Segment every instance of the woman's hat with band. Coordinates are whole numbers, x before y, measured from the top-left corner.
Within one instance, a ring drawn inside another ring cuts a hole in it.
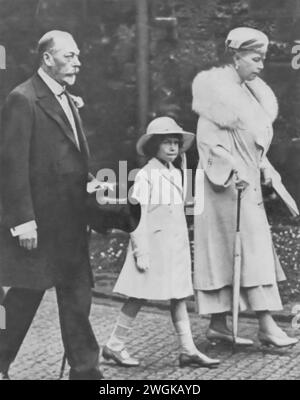
[[[267,52],[269,41],[268,37],[262,32],[258,30],[253,28],[243,27],[239,27],[230,31],[226,39],[225,43],[226,47],[239,51],[253,51],[264,54]]]
[[[147,129],[146,134],[142,135],[138,141],[136,147],[137,151],[139,155],[145,156],[144,149],[145,144],[155,135],[177,135],[175,134],[182,135],[183,144],[179,152],[183,153],[190,148],[194,140],[195,136],[193,133],[185,131],[170,117],[158,117],[149,123]]]

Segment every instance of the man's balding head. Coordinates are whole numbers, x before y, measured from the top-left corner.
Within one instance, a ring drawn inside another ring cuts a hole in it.
[[[75,82],[81,64],[79,60],[79,50],[75,41],[70,33],[62,31],[54,30],[44,34],[38,43],[38,49],[40,65],[44,70],[45,72],[62,85],[73,85]]]
[[[56,47],[58,43],[63,42],[67,40],[74,40],[71,34],[67,32],[58,30],[53,30],[44,34],[40,39],[38,43],[37,50],[40,64],[42,64],[43,60],[43,54],[46,52],[51,52]]]

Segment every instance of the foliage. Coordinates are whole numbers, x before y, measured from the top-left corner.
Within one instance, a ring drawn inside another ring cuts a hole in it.
[[[100,291],[110,295],[113,287],[124,263],[128,241],[128,236],[119,231],[115,231],[105,236],[93,233],[90,247],[91,261],[97,283],[96,286]],[[280,292],[284,303],[300,301],[300,272],[299,268],[300,262],[300,230],[299,226],[294,226],[280,225],[273,228],[273,241],[282,266],[287,277],[287,281],[280,283]],[[192,254],[194,245],[191,239],[191,246]],[[191,227],[191,238],[193,236]]]
[[[134,143],[138,135],[137,126],[136,49],[136,13],[135,0],[0,0],[0,40],[7,48],[7,71],[1,73],[0,106],[6,93],[17,84],[30,76],[35,66],[35,45],[41,34],[50,29],[65,29],[73,33],[81,48],[83,66],[79,81],[73,93],[84,97],[86,105],[83,114],[92,150],[94,170],[104,166],[116,166],[119,159],[126,159],[135,162]],[[300,75],[291,71],[289,38],[292,34],[295,18],[291,9],[293,2],[245,0],[149,0],[150,58],[150,100],[149,119],[162,114],[174,116],[187,129],[195,131],[196,115],[191,112],[191,82],[196,73],[216,63],[223,49],[226,35],[231,28],[242,25],[255,27],[264,31],[272,38],[265,77],[274,89],[279,98],[281,111],[275,127],[275,143],[289,142],[291,138],[300,136],[300,119],[297,114],[300,103]],[[287,167],[274,158],[275,163],[283,170]],[[162,22],[160,17],[168,18]]]
[[[137,135],[136,54],[135,0],[0,0],[0,44],[5,45],[7,52],[7,71],[0,71],[0,105],[7,93],[15,86],[30,76],[35,68],[35,44],[43,33],[51,29],[64,29],[73,33],[81,48],[83,66],[79,81],[74,93],[82,96],[86,104],[83,114],[92,150],[94,169],[102,167],[115,167],[118,160],[130,160],[134,165],[135,153],[134,143]],[[276,127],[275,145],[271,152],[274,160],[288,180],[290,142],[291,137],[300,137],[300,120],[298,116],[300,104],[300,73],[290,72],[290,41],[296,16],[288,9],[294,1],[217,0],[149,0],[150,6],[150,88],[151,96],[149,118],[162,114],[175,116],[185,128],[194,132],[197,118],[191,111],[191,82],[196,73],[216,63],[223,48],[226,35],[231,28],[243,25],[262,29],[272,38],[265,77],[271,84],[279,98],[281,111]],[[287,274],[291,277],[292,270],[299,268],[299,231],[296,225],[274,232],[274,239]],[[112,264],[119,269],[124,253],[119,251],[127,245],[124,240],[122,247],[116,238],[110,245],[111,249],[92,255],[95,268],[101,267],[109,269]],[[287,296],[300,297],[299,272],[289,281],[292,286],[284,290]],[[171,22],[158,22],[157,17],[171,18]],[[278,212],[277,208],[270,213],[276,217]],[[299,175],[294,172],[294,183]],[[286,9],[290,12],[281,18]],[[280,68],[270,63],[280,63]],[[191,157],[196,160],[195,150]]]

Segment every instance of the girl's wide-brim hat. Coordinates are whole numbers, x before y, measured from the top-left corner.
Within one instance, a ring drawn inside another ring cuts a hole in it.
[[[266,34],[263,33],[263,32],[253,28],[243,27],[239,27],[230,31],[226,39],[225,43],[226,47],[239,51],[253,51],[258,53],[265,54],[267,51],[269,43],[269,40]]]
[[[193,143],[195,136],[193,133],[185,131],[170,117],[159,117],[150,122],[148,126],[145,134],[140,137],[137,143],[136,148],[139,155],[145,156],[144,149],[147,142],[155,135],[171,135],[169,134],[175,135],[177,134],[182,136],[183,143],[180,149],[181,154],[186,151],[190,148]]]

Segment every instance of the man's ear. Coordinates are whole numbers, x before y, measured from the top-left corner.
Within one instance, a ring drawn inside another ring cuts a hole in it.
[[[52,55],[48,52],[44,52],[43,55],[43,61],[46,66],[51,67],[53,64],[53,59]]]

